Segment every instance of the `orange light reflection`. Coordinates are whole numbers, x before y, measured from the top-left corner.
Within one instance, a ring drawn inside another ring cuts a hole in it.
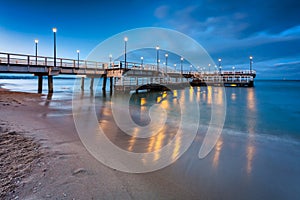
[[[213,167],[216,168],[218,167],[219,163],[219,159],[220,155],[223,145],[223,141],[221,137],[220,137],[216,144],[215,149],[215,151],[213,159]]]

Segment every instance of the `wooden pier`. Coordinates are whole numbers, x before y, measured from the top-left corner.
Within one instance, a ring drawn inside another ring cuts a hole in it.
[[[0,73],[13,73],[32,74],[38,77],[38,92],[41,93],[43,84],[43,77],[47,75],[48,81],[48,92],[53,94],[53,76],[64,75],[82,75],[81,88],[84,89],[84,81],[86,77],[91,79],[90,88],[93,89],[95,78],[103,78],[103,89],[105,91],[107,79],[110,78],[110,90],[123,91],[123,92],[145,90],[162,90],[177,89],[192,86],[208,86],[206,85],[221,86],[254,87],[253,86],[254,79],[256,74],[254,70],[248,71],[227,71],[211,73],[201,72],[196,71],[192,72],[181,72],[171,69],[166,70],[164,69],[158,69],[156,65],[146,64],[140,64],[129,62],[124,62],[110,63],[90,61],[75,59],[57,58],[40,56],[6,53],[0,52]]]

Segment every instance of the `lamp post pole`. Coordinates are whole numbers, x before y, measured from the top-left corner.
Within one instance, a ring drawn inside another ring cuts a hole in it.
[[[219,63],[219,72],[221,75],[221,70],[222,68],[221,63],[222,59],[220,58],[218,59]]]
[[[127,44],[128,38],[126,37],[124,37],[124,53],[125,51],[124,55],[125,59],[124,58],[125,62],[125,71],[127,68]]]
[[[160,63],[159,56],[159,50],[160,48],[157,44],[156,48],[157,56],[156,54],[157,62],[157,71],[159,71],[159,61]]]
[[[252,69],[253,57],[251,56],[249,57],[250,61],[250,74],[252,74]]]
[[[165,72],[167,75],[167,71],[168,59],[168,54],[165,54],[166,61],[166,65]]]
[[[181,76],[183,73],[183,62],[184,58],[182,56],[181,58]]]
[[[109,60],[110,68],[112,68],[112,54],[109,54]]]
[[[234,77],[233,76],[235,82],[235,66],[232,67],[233,71]]]
[[[141,58],[141,67],[143,70],[143,62],[144,58],[142,56]]]
[[[54,68],[56,68],[56,36],[57,28],[53,28],[52,30],[54,34]]]
[[[36,60],[36,64],[37,66],[37,62],[38,50],[38,44],[39,40],[37,39],[35,39],[35,58],[36,56],[35,62]]]
[[[80,54],[80,50],[77,50],[77,66],[79,69],[79,64]]]

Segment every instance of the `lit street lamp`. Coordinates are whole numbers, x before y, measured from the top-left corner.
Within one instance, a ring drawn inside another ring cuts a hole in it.
[[[142,56],[141,59],[141,66],[143,70],[143,62],[144,58]]]
[[[252,69],[253,57],[251,56],[249,57],[250,61],[250,74],[252,74]]]
[[[80,54],[80,50],[75,51],[77,52],[77,66],[79,69],[79,62]]]
[[[232,68],[233,70],[234,78],[235,80],[235,66],[233,66]]]
[[[219,71],[221,74],[221,70],[222,68],[221,63],[222,59],[220,58],[218,59],[219,63]]]
[[[160,63],[159,56],[159,50],[160,48],[157,44],[156,48],[157,56],[156,55],[157,63],[157,71],[159,71],[159,61]]]
[[[56,36],[57,28],[53,28],[52,30],[54,34],[54,68],[56,68]]]
[[[167,75],[167,71],[168,59],[168,54],[165,54],[166,62],[165,63],[166,67],[165,72]]]
[[[38,44],[39,40],[37,39],[35,39],[35,54],[36,60],[36,64],[37,66],[37,62],[38,50]]]
[[[109,59],[110,67],[112,67],[112,54],[109,54]]]
[[[124,58],[125,62],[125,71],[127,67],[127,44],[128,38],[126,37],[124,37],[124,54],[125,60]]]
[[[181,58],[181,74],[183,74],[183,62],[184,58],[182,56]]]

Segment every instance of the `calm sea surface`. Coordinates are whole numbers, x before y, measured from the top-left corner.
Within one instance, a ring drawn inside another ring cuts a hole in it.
[[[263,81],[255,80],[255,88],[231,88],[203,87],[188,88],[176,91],[176,94],[168,92],[167,93],[137,94],[133,94],[130,102],[132,109],[141,105],[146,109],[154,104],[162,104],[169,105],[164,107],[169,112],[176,112],[176,105],[173,103],[174,99],[174,95],[178,95],[187,107],[190,101],[197,101],[200,106],[200,123],[208,125],[210,121],[213,104],[226,106],[226,117],[224,127],[230,134],[255,134],[263,137],[277,139],[284,139],[294,141],[300,141],[300,127],[299,123],[300,115],[300,81]],[[6,88],[15,91],[19,91],[35,93],[37,90],[37,79],[30,76],[21,76],[1,75],[0,83]],[[72,94],[75,78],[54,78],[54,93],[51,100],[71,100]],[[94,95],[98,101],[111,101],[109,94],[109,84],[107,84],[107,94],[103,94],[102,89],[102,80],[98,83],[97,91]],[[145,117],[141,120],[138,120],[133,116],[134,121],[142,125],[149,123],[149,118]],[[43,93],[47,94],[47,79],[44,78]],[[89,90],[89,80],[86,78],[86,90]]]
[[[125,150],[138,153],[153,152],[153,157],[149,164],[158,162],[163,156],[159,150],[172,142],[172,153],[167,160],[174,160],[173,164],[160,170],[151,173],[132,177],[137,178],[149,177],[144,180],[153,180],[153,177],[159,177],[170,182],[202,199],[299,199],[300,156],[300,102],[300,81],[255,81],[255,88],[192,87],[171,92],[161,92],[121,94],[109,94],[109,84],[107,84],[107,92],[102,92],[102,80],[95,82],[96,90],[92,94],[89,89],[89,79],[85,80],[85,89],[83,93],[77,83],[73,94],[74,83],[81,81],[73,78],[55,78],[54,80],[54,95],[44,95],[45,101],[40,104],[55,109],[51,111],[44,117],[69,122],[72,116],[72,104],[77,117],[84,116],[77,121],[80,125],[74,119],[78,134],[81,137],[93,132],[87,129],[98,130],[99,126],[112,143]],[[208,127],[220,126],[220,123],[216,123],[212,120],[224,115],[222,133],[215,146],[203,160],[198,158],[200,146],[204,143],[202,139]],[[1,76],[0,83],[3,87],[16,91],[30,92],[35,93],[37,89],[37,79],[14,76]],[[184,151],[184,135],[196,131],[196,135],[191,145],[181,157],[177,160],[178,153]],[[188,115],[185,122],[186,128],[180,138],[175,138],[180,126],[181,116],[188,109]],[[103,146],[97,132],[90,138],[88,145]],[[148,125],[150,132],[158,133],[148,138],[140,138],[143,128]],[[111,156],[111,151],[105,150],[109,161],[118,160],[119,154]],[[43,94],[47,94],[47,80],[45,78]],[[125,130],[118,126],[118,121],[126,125]],[[128,127],[128,119],[132,119],[133,123]],[[117,112],[113,112],[113,107],[117,105]],[[91,115],[95,110],[97,115]],[[77,97],[72,101],[73,95]],[[92,120],[96,123],[91,125]],[[83,114],[78,114],[81,110]],[[154,182],[159,180],[154,178]]]

